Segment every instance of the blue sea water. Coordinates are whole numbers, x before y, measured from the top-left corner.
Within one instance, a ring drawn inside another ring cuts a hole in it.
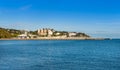
[[[0,70],[120,70],[120,40],[118,39],[115,39],[111,40],[0,40]]]

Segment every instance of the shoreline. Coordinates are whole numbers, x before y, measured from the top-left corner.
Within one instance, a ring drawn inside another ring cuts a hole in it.
[[[43,38],[32,38],[26,39],[28,38],[24,39],[14,38],[4,38],[0,39],[1,40],[109,40],[109,38],[80,38],[76,37],[66,38],[54,38],[50,37],[47,37]]]

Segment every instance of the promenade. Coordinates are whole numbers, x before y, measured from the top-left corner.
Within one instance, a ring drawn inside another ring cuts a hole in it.
[[[89,38],[83,37],[64,37],[66,38],[62,37],[40,37],[36,38],[26,38],[22,39],[16,38],[8,38],[0,39],[1,40],[105,40],[105,38],[91,38],[87,37]]]

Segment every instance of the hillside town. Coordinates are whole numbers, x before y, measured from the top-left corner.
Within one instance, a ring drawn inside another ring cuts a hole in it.
[[[84,33],[79,33],[81,32],[77,33],[79,32],[73,32],[61,31],[57,31],[53,29],[47,28],[42,28],[44,29],[39,29],[37,30],[37,34],[32,34],[27,31],[24,31],[24,34],[21,34],[16,37],[19,39],[35,39],[36,38],[38,39],[47,38],[45,39],[49,38],[47,39],[52,38],[79,38],[77,37],[81,38],[79,37],[84,38],[89,38],[90,36]]]
[[[15,39],[55,39],[53,38],[57,39],[72,38],[90,38],[90,36],[84,33],[80,32],[75,32],[61,31],[53,30],[55,29],[45,28],[39,29],[35,31],[20,30],[12,29],[0,28],[0,39],[10,38]]]

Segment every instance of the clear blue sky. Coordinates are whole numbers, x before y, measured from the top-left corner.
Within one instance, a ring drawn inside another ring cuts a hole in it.
[[[2,27],[13,28],[18,29],[35,30],[39,28],[53,28],[57,30],[74,31],[80,32],[84,32],[96,37],[107,37],[116,38],[120,38],[120,1],[118,0],[0,0],[0,27]]]

